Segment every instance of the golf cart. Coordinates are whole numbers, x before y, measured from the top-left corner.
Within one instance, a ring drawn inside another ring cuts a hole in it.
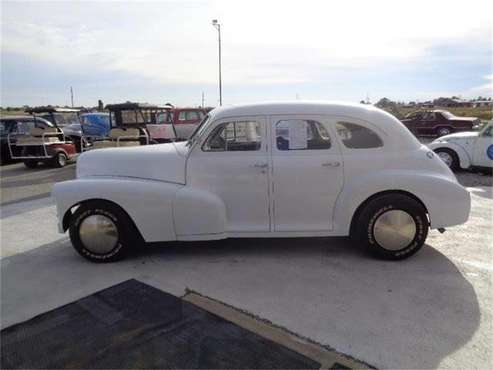
[[[108,137],[101,140],[96,140],[88,144],[85,149],[93,149],[113,147],[146,145],[169,141],[177,136],[176,135],[171,120],[171,107],[161,107],[147,104],[127,102],[128,103],[112,104],[106,106],[106,110],[110,111],[110,128]]]
[[[52,123],[52,126],[36,126],[29,129],[28,132],[15,132],[8,135],[7,141],[11,158],[23,160],[26,167],[31,168],[35,168],[39,162],[47,163],[55,167],[64,167],[68,161],[74,159],[80,153],[82,145],[81,138],[72,138],[65,135],[62,129],[62,127],[71,123],[77,119],[78,110],[49,107],[42,107],[30,108],[25,111],[32,116],[34,121],[40,118],[43,118]]]

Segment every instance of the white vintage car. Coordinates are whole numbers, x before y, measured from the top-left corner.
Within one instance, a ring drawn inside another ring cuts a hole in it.
[[[480,132],[464,132],[452,134],[440,137],[428,145],[451,169],[455,170],[460,168],[465,169],[474,167],[481,168],[493,168],[493,121],[490,121]]]
[[[422,247],[430,228],[438,229],[467,222],[470,209],[470,194],[459,184],[450,169],[429,149],[423,145],[393,116],[379,109],[363,105],[297,102],[263,104],[218,108],[207,115],[187,142],[99,150],[81,154],[77,166],[77,179],[56,184],[53,190],[61,232],[69,231],[72,244],[81,255],[93,261],[111,261],[121,258],[134,245],[141,242],[216,240],[225,238],[350,236],[379,256],[390,259],[400,259],[411,256]]]

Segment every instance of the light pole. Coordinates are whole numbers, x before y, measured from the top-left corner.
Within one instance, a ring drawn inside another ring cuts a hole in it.
[[[212,20],[212,25],[218,30],[219,58],[219,104],[221,107],[222,103],[222,85],[221,66],[221,30],[220,25],[217,19]]]

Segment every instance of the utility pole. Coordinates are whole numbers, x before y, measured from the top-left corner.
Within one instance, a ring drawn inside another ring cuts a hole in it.
[[[222,75],[221,66],[221,32],[220,25],[217,19],[212,20],[212,24],[218,31],[218,42],[219,48],[218,46],[219,56],[218,54],[219,60],[219,104],[221,107],[222,103],[222,78],[221,73]]]
[[[202,98],[201,102],[202,100],[201,107],[204,108],[204,102],[205,100],[204,93],[202,90]]]
[[[72,108],[74,107],[74,103],[73,90],[72,85],[70,88],[71,100],[71,104]]]

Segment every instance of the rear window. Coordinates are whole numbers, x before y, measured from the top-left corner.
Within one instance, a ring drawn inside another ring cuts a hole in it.
[[[375,132],[368,128],[355,123],[345,122],[338,122],[336,125],[337,134],[346,148],[355,149],[366,149],[383,147],[383,142],[379,136]]]

